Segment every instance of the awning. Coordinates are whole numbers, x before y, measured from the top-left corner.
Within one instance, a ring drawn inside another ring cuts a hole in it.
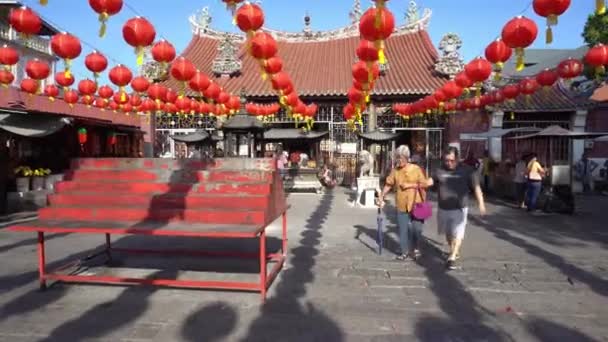
[[[597,142],[608,142],[608,135],[606,135],[601,137],[600,137],[594,140]]]
[[[373,142],[390,142],[396,139],[397,139],[400,134],[399,133],[385,132],[374,130],[376,131],[362,133],[358,133],[358,134],[361,139]]]
[[[281,141],[282,140],[311,140],[320,139],[324,137],[330,133],[327,131],[316,131],[304,132],[300,129],[292,128],[272,128],[264,133],[264,139],[267,140]]]
[[[604,135],[607,133],[597,132],[573,132],[556,125],[552,125],[536,133],[520,136],[509,138],[512,139],[525,139],[541,137],[564,137],[572,139],[588,139]]]
[[[25,114],[11,113],[0,113],[0,128],[17,135],[34,138],[43,137],[53,134],[64,128],[66,124],[70,123],[70,119],[64,117],[48,115]]]
[[[468,133],[471,138],[479,139],[494,138],[499,138],[511,133],[524,132],[538,132],[542,130],[540,128],[532,127],[521,127],[519,128],[504,129],[502,128],[493,128],[486,132],[478,133]]]
[[[200,130],[194,133],[183,135],[174,135],[170,136],[172,139],[178,142],[189,143],[195,143],[202,142],[209,138],[210,136],[207,132]]]

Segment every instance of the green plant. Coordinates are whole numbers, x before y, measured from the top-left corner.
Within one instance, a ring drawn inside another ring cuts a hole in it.
[[[22,177],[31,177],[33,174],[33,170],[28,166],[19,166],[14,170],[14,174],[16,175],[20,175]]]
[[[49,169],[38,168],[38,169],[33,170],[33,176],[41,177],[46,176],[51,174],[51,170]]]
[[[582,35],[586,44],[590,47],[592,47],[599,43],[608,44],[608,14],[592,14],[589,16],[584,28]]]

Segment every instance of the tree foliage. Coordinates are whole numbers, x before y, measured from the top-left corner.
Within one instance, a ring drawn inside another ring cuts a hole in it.
[[[593,14],[589,16],[584,28],[582,36],[589,47],[592,47],[599,43],[606,44],[608,45],[608,13],[599,15],[597,14]]]

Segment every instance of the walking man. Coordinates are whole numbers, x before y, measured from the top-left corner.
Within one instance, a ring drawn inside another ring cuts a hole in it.
[[[479,178],[477,172],[467,165],[459,163],[459,156],[458,149],[454,147],[450,147],[443,153],[443,166],[437,170],[433,177],[433,181],[438,189],[438,231],[446,236],[446,240],[450,249],[446,264],[447,269],[456,269],[456,263],[465,234],[468,211],[468,197],[471,192],[475,194],[479,207],[480,214],[485,216],[486,210],[483,195],[479,182]]]
[[[585,150],[580,161],[576,163],[575,168],[576,175],[577,179],[581,181],[583,185],[583,193],[590,193],[593,189],[593,174],[594,170],[598,167],[598,163],[588,158],[588,154]]]

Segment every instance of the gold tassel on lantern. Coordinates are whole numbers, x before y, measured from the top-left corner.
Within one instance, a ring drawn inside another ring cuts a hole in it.
[[[105,36],[107,27],[107,22],[109,18],[109,14],[106,12],[100,13],[98,19],[101,24],[99,32],[99,37],[103,38]]]
[[[596,0],[596,14],[601,15],[605,14],[606,13],[606,9],[605,0]]]
[[[523,48],[519,47],[518,49],[517,47],[515,51],[516,55],[516,69],[517,71],[521,71],[525,68],[524,59],[525,54]]]
[[[137,54],[136,64],[139,66],[143,65],[144,59],[145,50],[144,49],[142,46],[138,46],[135,50],[136,56]]]
[[[552,28],[551,26],[547,26],[546,33],[546,44],[551,44],[553,41],[553,33]]]
[[[48,0],[41,0],[39,1],[40,5],[45,6],[48,4]]]
[[[64,62],[65,66],[65,70],[64,75],[66,78],[66,79],[70,79],[72,78],[71,71],[71,59],[65,59]]]

